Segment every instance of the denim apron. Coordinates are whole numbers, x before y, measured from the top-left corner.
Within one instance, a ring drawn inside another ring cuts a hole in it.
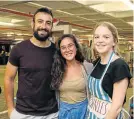
[[[86,98],[84,101],[73,104],[70,104],[60,101],[59,115],[58,119],[86,119],[87,109],[88,101]]]
[[[114,55],[114,53],[112,53],[106,66],[102,75],[100,79],[97,79],[91,76],[88,77],[88,87],[91,94],[91,96],[90,101],[88,106],[89,112],[88,119],[104,119],[107,113],[109,108],[110,108],[112,100],[111,99],[109,96],[104,90],[102,86],[102,84],[103,78],[111,62]],[[116,119],[122,119],[122,113],[119,113],[118,118]],[[97,63],[94,68],[96,67],[98,63]]]

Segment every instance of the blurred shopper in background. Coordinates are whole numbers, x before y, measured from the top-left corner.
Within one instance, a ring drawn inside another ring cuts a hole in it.
[[[57,48],[56,52],[54,56],[54,61],[52,67],[52,88],[60,92],[58,94],[59,104],[59,119],[86,119],[88,101],[87,98],[88,92],[86,89],[86,85],[87,81],[86,76],[87,76],[85,68],[86,69],[88,69],[89,74],[91,70],[93,65],[92,64],[85,61],[86,66],[84,69],[83,61],[84,63],[84,58],[81,51],[80,47],[77,41],[75,36],[70,34],[64,34],[57,42]]]
[[[50,43],[49,36],[50,36],[53,24],[53,15],[51,11],[49,9],[45,8],[39,8],[35,13],[33,17],[32,25],[33,31],[33,37],[29,40],[22,41],[22,42],[13,47],[13,48],[10,54],[9,61],[6,67],[5,80],[4,79],[5,87],[5,94],[8,110],[8,114],[10,118],[11,119],[57,119],[58,113],[57,114],[58,108],[57,102],[56,100],[55,91],[51,90],[50,84],[51,82],[51,69],[53,60],[53,56],[55,51],[55,46],[51,41]],[[18,85],[17,98],[16,105],[14,108],[14,82],[17,71],[18,73]]]
[[[87,119],[123,119],[123,113],[122,109],[123,105],[126,101],[126,93],[129,82],[131,76],[129,68],[125,61],[121,58],[120,58],[116,49],[117,44],[118,40],[118,33],[116,27],[112,24],[108,22],[102,22],[97,24],[94,30],[93,37],[93,41],[94,47],[99,54],[100,59],[99,57],[94,65],[94,68],[90,75],[88,79],[89,83],[89,89],[91,96],[89,103],[89,118]]]
[[[0,86],[0,95],[2,92],[2,88]]]
[[[92,54],[91,50],[92,52],[91,48],[92,42],[91,40],[89,44],[89,40],[83,40],[80,42],[83,42],[79,45],[81,45],[82,52],[85,60],[89,62],[93,61],[92,60]]]
[[[6,59],[6,55],[7,53],[5,47],[6,46],[2,46],[0,56],[2,61],[2,65],[5,65],[7,63]]]

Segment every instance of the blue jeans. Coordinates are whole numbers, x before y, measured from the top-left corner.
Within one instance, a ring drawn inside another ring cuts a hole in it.
[[[70,104],[60,101],[60,104],[59,115],[58,119],[86,119],[87,110],[88,100],[87,99],[85,100],[84,101],[73,104]]]

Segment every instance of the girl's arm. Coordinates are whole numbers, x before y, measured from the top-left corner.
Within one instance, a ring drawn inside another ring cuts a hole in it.
[[[122,108],[123,104],[127,89],[128,85],[128,80],[129,79],[125,78],[124,79],[119,81],[115,83],[114,82],[113,91],[112,102],[111,107],[108,112],[105,119],[116,119]]]

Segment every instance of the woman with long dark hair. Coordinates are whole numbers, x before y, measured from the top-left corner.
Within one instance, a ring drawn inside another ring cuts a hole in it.
[[[86,117],[87,107],[88,103],[87,99],[86,80],[86,73],[83,65],[84,59],[83,55],[82,55],[80,47],[75,36],[70,34],[66,34],[59,38],[59,39],[57,43],[57,50],[54,56],[54,61],[52,67],[52,73],[51,71],[52,77],[52,88],[59,91],[59,119],[73,119],[71,118],[80,119],[85,119]],[[89,73],[92,67],[92,64],[88,63],[89,68],[89,72],[88,70]]]

